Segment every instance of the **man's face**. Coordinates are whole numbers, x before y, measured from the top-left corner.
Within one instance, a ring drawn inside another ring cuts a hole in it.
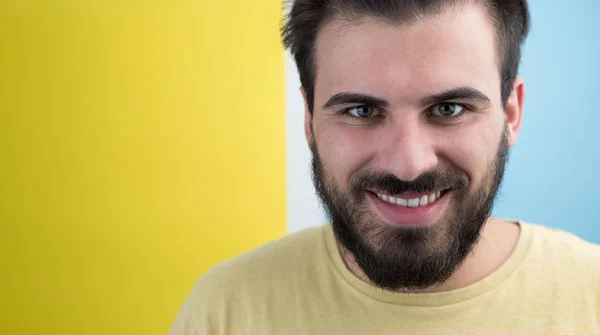
[[[500,79],[493,27],[483,11],[475,7],[468,7],[420,20],[410,25],[394,26],[378,20],[365,18],[359,22],[336,20],[326,25],[319,33],[316,50],[317,72],[315,86],[314,114],[306,116],[306,132],[313,154],[313,175],[318,193],[329,211],[338,240],[374,285],[391,290],[429,287],[446,281],[470,252],[490,211],[502,177],[509,146],[514,143],[521,114],[508,116],[501,105]]]

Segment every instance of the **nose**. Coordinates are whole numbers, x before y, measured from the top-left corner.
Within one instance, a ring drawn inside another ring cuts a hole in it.
[[[435,140],[432,133],[428,131],[427,126],[420,120],[418,116],[405,117],[405,118],[391,122],[384,127],[385,131],[382,132],[379,155],[377,164],[380,170],[393,174],[400,179],[406,181],[412,181],[424,173],[432,170],[438,165],[438,160],[435,148]]]

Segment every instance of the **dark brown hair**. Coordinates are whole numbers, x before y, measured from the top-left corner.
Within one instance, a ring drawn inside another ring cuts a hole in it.
[[[424,16],[438,14],[449,7],[469,3],[479,3],[487,10],[496,29],[497,50],[501,80],[501,96],[504,107],[512,90],[512,86],[517,74],[521,53],[521,47],[527,35],[529,28],[529,12],[526,0],[295,0],[285,20],[282,30],[282,37],[284,45],[294,56],[299,73],[301,83],[306,92],[310,112],[313,113],[315,73],[316,75],[315,48],[317,35],[320,29],[333,19],[341,17],[351,20],[368,16],[396,24],[413,22]]]

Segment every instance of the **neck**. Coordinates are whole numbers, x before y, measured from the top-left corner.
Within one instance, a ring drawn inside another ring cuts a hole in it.
[[[483,279],[499,268],[509,258],[517,243],[520,233],[519,227],[516,223],[500,219],[490,218],[486,223],[482,229],[481,237],[479,241],[461,265],[452,275],[447,281],[442,284],[418,290],[402,290],[399,292],[412,293],[427,293],[444,292],[458,289],[472,284]],[[338,248],[344,262],[349,270],[354,273],[357,277],[366,282],[370,282],[362,270],[356,263],[351,253],[348,251],[338,242]]]

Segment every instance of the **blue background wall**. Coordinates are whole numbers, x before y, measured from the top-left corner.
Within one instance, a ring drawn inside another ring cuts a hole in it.
[[[600,52],[600,0],[588,0],[564,1],[560,0],[532,0],[530,4],[532,23],[531,31],[525,46],[520,75],[526,81],[526,98],[523,123],[518,143],[512,152],[503,188],[495,209],[495,215],[523,220],[568,230],[592,242],[600,243],[600,179],[598,175],[598,165],[600,161]]]

